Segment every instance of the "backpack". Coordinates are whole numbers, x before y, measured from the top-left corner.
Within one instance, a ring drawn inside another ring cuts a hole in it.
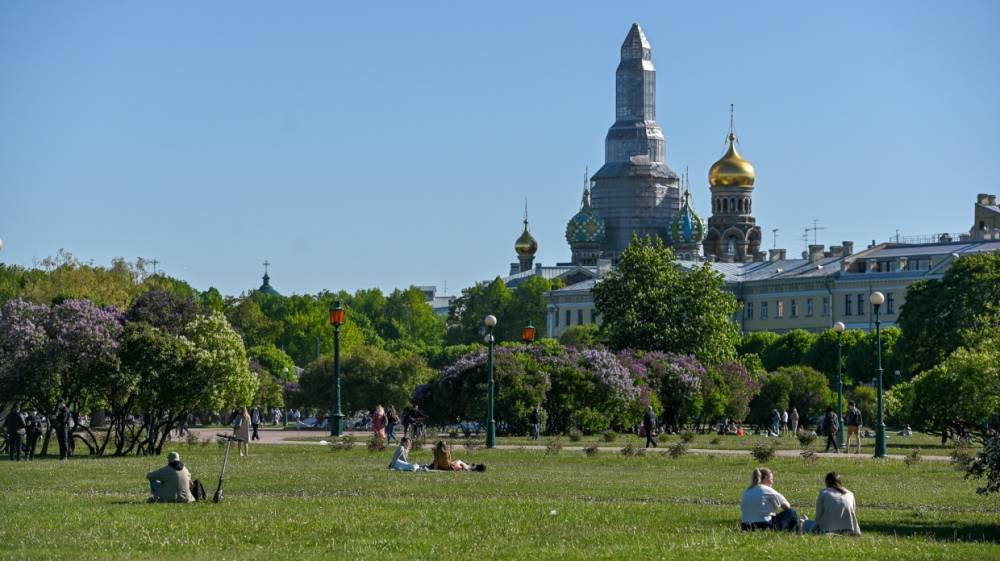
[[[207,497],[206,492],[200,480],[196,480],[198,479],[192,481],[190,485],[190,489],[195,501],[204,501]]]

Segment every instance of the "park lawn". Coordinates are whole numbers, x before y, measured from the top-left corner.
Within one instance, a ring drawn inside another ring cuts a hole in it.
[[[754,464],[750,458],[690,456],[674,459],[659,455],[630,458],[615,453],[586,457],[578,451],[547,455],[540,451],[455,449],[455,457],[489,465],[487,473],[402,473],[385,470],[390,452],[371,453],[359,446],[349,451],[311,445],[254,446],[251,459],[231,458],[225,501],[190,505],[147,505],[144,473],[163,464],[164,458],[77,458],[68,462],[0,463],[0,559],[176,559],[185,561],[231,559],[588,559],[863,559],[867,561],[938,559],[1000,559],[1000,498],[977,496],[974,485],[944,462],[901,463],[842,458],[817,460],[779,459],[768,464],[776,471],[776,487],[804,514],[811,515],[823,475],[836,468],[857,496],[863,537],[857,538],[738,532],[739,498]],[[177,445],[185,462],[213,493],[222,450],[211,444],[204,446]],[[431,461],[427,448],[410,453],[415,462]]]

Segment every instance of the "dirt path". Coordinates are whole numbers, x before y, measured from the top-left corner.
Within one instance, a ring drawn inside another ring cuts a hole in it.
[[[264,428],[259,431],[260,441],[252,441],[252,444],[287,444],[322,445],[317,441],[307,441],[295,440],[296,438],[325,436],[322,431],[281,430],[276,428]],[[731,456],[749,455],[750,451],[742,450],[720,449],[704,449],[690,448],[689,453],[704,455]],[[870,455],[823,453],[819,451],[816,455],[821,458],[860,459],[874,459]],[[200,438],[212,438],[215,434],[228,432],[220,428],[196,428],[190,430]],[[532,450],[544,451],[547,447],[543,445],[498,445],[497,449]],[[799,450],[777,450],[776,454],[780,457],[799,457]],[[929,455],[922,455],[921,459],[929,461],[950,461],[949,456]],[[609,446],[601,446],[597,449],[603,453],[620,453],[621,447]],[[366,431],[345,433],[360,439],[367,439],[372,433]],[[668,447],[647,449],[647,453],[668,453]],[[575,451],[582,452],[584,446],[563,446],[563,451]],[[888,458],[894,460],[903,460],[906,455],[896,454],[889,454]]]

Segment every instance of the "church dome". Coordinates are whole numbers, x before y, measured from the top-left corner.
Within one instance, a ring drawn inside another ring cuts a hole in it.
[[[514,247],[517,254],[521,256],[532,256],[537,252],[538,246],[537,242],[529,232],[527,226],[527,222],[526,220],[524,230],[520,236],[516,241]]]
[[[603,218],[590,207],[590,192],[585,178],[584,192],[580,211],[569,220],[566,230],[566,239],[571,246],[580,243],[600,243],[604,241],[606,231]]]
[[[675,245],[685,245],[700,244],[704,238],[705,230],[705,226],[704,222],[694,211],[690,204],[690,197],[689,192],[685,191],[684,196],[684,201],[677,215],[672,222],[668,231],[671,243]]]
[[[728,149],[723,157],[712,165],[709,172],[709,182],[712,188],[719,187],[738,186],[752,189],[755,179],[755,170],[752,164],[743,158],[736,150],[734,145],[735,135],[730,132]]]

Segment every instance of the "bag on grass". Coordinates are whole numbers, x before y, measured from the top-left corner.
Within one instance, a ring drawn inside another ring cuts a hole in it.
[[[192,494],[196,501],[204,501],[207,497],[206,492],[200,480],[196,480],[198,479],[192,481],[190,485]]]

